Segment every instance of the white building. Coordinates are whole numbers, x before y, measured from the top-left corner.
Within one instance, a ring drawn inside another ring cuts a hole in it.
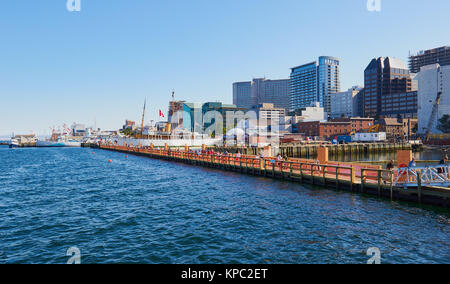
[[[283,121],[286,114],[286,112],[284,108],[277,108],[273,105],[275,104],[267,103],[262,103],[264,104],[260,104],[256,110],[257,112],[257,116],[260,121],[267,121],[267,125],[271,125],[273,123],[274,125],[278,125]]]
[[[328,114],[325,112],[324,108],[320,106],[320,102],[314,102],[316,103],[311,103],[311,107],[302,108],[301,110],[301,114],[299,120],[303,122],[310,122],[315,121],[326,122],[328,118]]]
[[[354,86],[345,92],[341,92],[333,94],[330,94],[330,105],[331,109],[330,118],[339,118],[343,116],[348,117],[353,117],[360,116],[359,109],[360,102],[359,101],[362,94],[360,93],[363,88],[359,86]]]
[[[432,121],[431,133],[436,134],[441,133],[437,128],[439,119],[446,115],[450,115],[450,66],[444,66],[442,67],[438,64],[423,66],[417,76],[419,86],[418,95],[418,122],[419,120],[418,132],[423,134],[427,132],[428,124]],[[435,117],[431,117],[434,105],[439,92],[442,92],[440,103]]]

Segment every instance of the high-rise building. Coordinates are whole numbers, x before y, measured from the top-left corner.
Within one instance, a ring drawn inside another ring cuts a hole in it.
[[[450,66],[444,66],[442,67],[438,64],[434,64],[422,67],[420,72],[417,75],[419,83],[418,100],[418,118],[419,122],[418,129],[418,133],[425,134],[429,129],[432,134],[441,133],[438,129],[438,120],[444,116],[450,114]],[[439,93],[440,93],[440,102],[435,112],[433,114],[433,108]],[[428,128],[430,123],[432,128],[428,129]]]
[[[256,109],[257,117],[260,121],[261,120],[266,122],[268,126],[271,126],[272,124],[276,125],[280,125],[280,123],[284,121],[284,117],[286,116],[286,110],[283,108],[277,108],[272,104],[268,103],[264,103],[259,105]]]
[[[429,65],[434,64],[438,64],[441,66],[445,66],[450,65],[450,46],[445,46],[443,47],[437,48],[418,52],[418,53],[414,55],[410,55],[409,60],[409,67],[411,72],[416,73],[420,72],[420,68]]]
[[[417,113],[417,93],[413,91],[413,78],[408,68],[401,60],[389,57],[382,57],[372,60],[365,70],[364,75],[365,79],[364,100],[364,116],[383,118],[384,117],[414,117]]]
[[[330,98],[331,102],[330,107],[331,110],[330,115],[331,118],[339,118],[343,116],[348,117],[352,117],[361,116],[360,109],[359,98],[364,94],[361,92],[363,88],[358,86],[354,86],[345,92],[341,92],[333,94],[330,94]]]
[[[329,94],[340,92],[340,60],[334,57],[322,56],[316,61],[303,65],[291,68],[290,85],[290,108],[293,110],[306,107],[315,102],[319,102],[322,107],[324,107],[326,112],[330,112],[331,107]]]
[[[325,110],[325,112],[330,113],[331,111],[331,107],[330,94],[340,92],[340,62],[338,58],[326,56],[321,56],[323,57],[319,57],[318,84],[318,94],[319,102],[323,102],[323,106]]]
[[[252,98],[252,82],[248,81],[249,82],[237,82],[233,84],[233,104],[240,107],[249,108],[249,109],[255,106],[257,102],[256,101],[256,100]]]
[[[251,109],[252,108],[256,108],[259,104],[268,103],[274,104],[275,107],[288,109],[290,105],[289,96],[289,79],[275,80],[270,80],[263,78],[258,78],[248,82],[238,82],[233,84],[233,104],[239,107]]]

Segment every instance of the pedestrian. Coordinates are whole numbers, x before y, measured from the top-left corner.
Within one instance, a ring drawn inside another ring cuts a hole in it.
[[[437,169],[438,170],[438,174],[444,174],[445,172],[445,167],[448,161],[448,156],[446,156],[448,155],[444,156],[442,160],[440,161],[439,165],[442,165],[445,166]]]
[[[391,160],[387,165],[386,169],[389,170],[393,171],[392,170],[394,169],[395,165],[393,160]]]
[[[409,168],[413,168],[417,167],[416,160],[414,157],[410,162],[408,166]]]

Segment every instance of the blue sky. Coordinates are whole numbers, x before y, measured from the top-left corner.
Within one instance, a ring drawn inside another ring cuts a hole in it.
[[[148,99],[147,121],[158,119],[158,109],[166,112],[171,90],[175,89],[177,99],[195,102],[218,101],[232,103],[232,82],[265,76],[273,79],[288,78],[291,67],[310,62],[323,54],[341,58],[342,89],[363,83],[363,70],[372,58],[382,56],[394,56],[406,61],[408,53],[450,44],[449,22],[450,0],[382,0],[382,12],[369,12],[366,8],[366,0],[316,0],[312,1],[290,0],[175,0],[168,1],[136,0],[81,0],[82,12],[67,12],[65,0],[1,0],[0,7],[0,135],[31,132],[39,133],[49,132],[49,126],[78,122],[93,126],[95,119],[99,128],[118,129],[126,118],[139,121],[144,98]]]

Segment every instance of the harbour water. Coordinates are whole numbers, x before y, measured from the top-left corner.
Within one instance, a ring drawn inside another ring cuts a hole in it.
[[[369,257],[365,254],[370,247],[380,248],[382,263],[450,263],[450,212],[446,209],[395,202],[362,195],[304,186],[295,183],[272,180],[132,156],[127,157],[120,153],[78,148],[41,149],[34,148],[11,149],[1,146],[0,151],[0,238],[0,263],[65,263],[67,248],[76,247],[81,250],[81,263],[366,263]]]

